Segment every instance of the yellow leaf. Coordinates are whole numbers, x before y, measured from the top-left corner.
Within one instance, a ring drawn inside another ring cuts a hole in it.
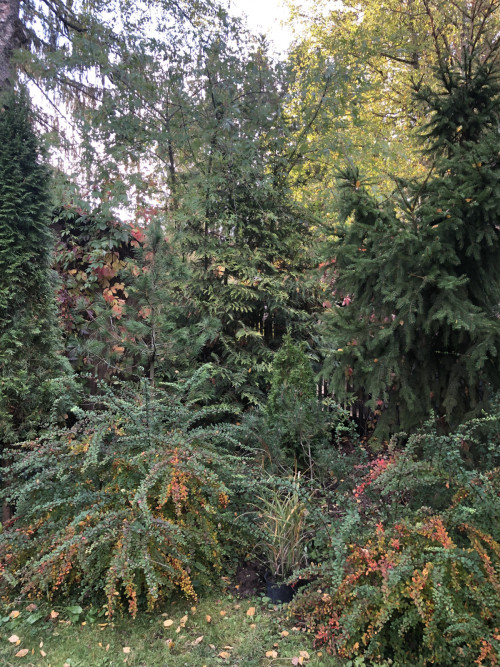
[[[42,657],[46,657],[46,655],[47,655],[45,651],[41,650],[40,649],[40,653]]]
[[[232,646],[227,645],[223,647],[225,650],[232,650],[233,648]]]
[[[43,641],[41,641],[39,647],[42,648],[43,648]]]
[[[194,613],[192,614],[196,613],[196,607],[194,606],[192,607],[191,608],[191,613]]]
[[[250,628],[254,629],[256,628],[256,624],[255,623],[251,623],[253,624],[250,624]]]
[[[277,651],[273,650],[271,650],[266,652],[265,656],[269,658],[277,658],[278,656],[278,655]]]
[[[358,190],[361,184],[359,180],[357,180],[355,186],[356,190]]]
[[[255,607],[250,607],[247,611],[247,616],[252,617],[255,615]]]
[[[181,626],[178,626],[175,631],[178,635],[181,631]]]
[[[16,642],[20,641],[18,636],[17,635],[13,635],[7,640],[11,643],[18,643]]]
[[[125,654],[129,654],[131,650],[131,648],[129,647],[123,647],[123,651]]]
[[[229,653],[225,651],[221,651],[218,655],[220,657],[224,659],[228,659],[230,656],[230,654]]]
[[[180,620],[180,623],[181,625],[186,623],[188,619],[188,615],[183,616]]]
[[[289,632],[285,630],[281,632],[281,636],[283,637],[287,637],[289,634]]]
[[[200,644],[203,640],[204,636],[200,636],[193,641],[193,645],[197,645]]]
[[[16,653],[15,656],[16,657],[23,657],[27,655],[29,651],[28,649],[22,649]]]
[[[52,610],[50,614],[50,616],[52,619],[56,619],[59,615],[59,613],[53,610]]]
[[[169,619],[163,622],[164,627],[169,627],[173,625],[173,620]]]
[[[16,610],[10,613],[10,617],[14,619],[17,618],[20,614],[20,612]]]
[[[220,612],[220,616],[224,617],[227,613],[226,611],[222,610]]]
[[[303,657],[304,659],[309,660],[310,658],[309,653],[306,651],[300,651],[299,654],[299,656]]]
[[[210,615],[206,615],[206,622],[209,623],[211,622],[211,617]]]

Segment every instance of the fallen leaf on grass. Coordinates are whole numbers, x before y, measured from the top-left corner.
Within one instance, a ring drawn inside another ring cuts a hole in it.
[[[52,610],[50,614],[50,618],[55,619],[59,616],[59,612]]]
[[[273,659],[278,657],[278,655],[277,651],[273,650],[269,651],[267,651],[265,655],[268,658],[273,658]]]
[[[16,610],[15,610],[10,613],[10,617],[14,619],[18,617],[20,614],[20,612]]]
[[[209,647],[213,650],[215,650],[215,645],[211,644],[209,644]]]
[[[227,645],[223,647],[223,649],[227,650],[231,650],[234,648],[231,646]]]
[[[41,650],[42,647],[43,649],[43,641],[41,641],[39,646]]]
[[[221,651],[218,655],[218,657],[220,657],[224,659],[228,659],[230,656],[229,652],[225,651]]]
[[[24,657],[28,654],[29,650],[27,649],[22,649],[16,653],[15,656],[16,657],[20,657],[20,658]]]
[[[180,625],[183,626],[185,625],[188,619],[188,618],[187,614],[180,619]]]
[[[299,654],[299,656],[303,657],[304,659],[309,660],[310,658],[310,656],[308,652],[306,651],[300,651]]]
[[[181,631],[181,626],[178,626],[175,631],[178,635]]]
[[[14,643],[15,644],[21,641],[17,635],[12,635],[8,640],[10,643]]]
[[[194,644],[192,645],[197,645],[201,643],[204,637],[205,636],[199,636],[199,637],[195,639],[192,643]]]
[[[129,647],[123,647],[123,651],[125,654],[129,654],[131,650],[131,648]]]
[[[281,632],[281,636],[283,637],[287,637],[289,634],[289,632],[285,630]]]
[[[210,621],[212,620],[210,615],[206,615],[206,622],[208,623],[212,622]]]
[[[296,657],[296,656],[292,658],[292,665],[302,665],[304,662],[304,658],[302,657]]]
[[[164,628],[165,627],[169,627],[173,625],[174,621],[170,619],[163,621]]]
[[[191,613],[194,613],[192,614],[196,613],[196,607],[194,606],[192,607],[191,608]]]
[[[255,623],[251,623],[253,624],[250,624],[250,628],[254,629],[256,628],[256,624]]]
[[[252,617],[255,615],[255,611],[256,611],[255,607],[250,607],[247,611],[247,616]]]
[[[42,657],[46,657],[46,655],[47,655],[45,651],[41,650],[40,649],[40,653]]]
[[[222,610],[220,612],[220,616],[224,617],[227,613],[226,611]]]

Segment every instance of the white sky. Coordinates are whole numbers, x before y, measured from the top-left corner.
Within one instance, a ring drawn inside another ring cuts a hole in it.
[[[246,15],[248,24],[252,31],[266,34],[277,52],[284,52],[289,46],[293,37],[292,29],[281,24],[288,19],[288,11],[283,0],[229,0],[230,11],[237,15]]]

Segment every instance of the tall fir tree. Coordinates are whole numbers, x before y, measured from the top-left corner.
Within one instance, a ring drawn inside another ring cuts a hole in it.
[[[0,445],[5,446],[28,435],[47,414],[55,398],[55,386],[51,380],[64,372],[67,366],[58,352],[59,340],[54,295],[50,266],[52,239],[49,227],[50,197],[49,191],[50,171],[42,161],[39,144],[31,125],[29,100],[26,93],[4,93],[0,110]]]
[[[334,280],[339,306],[331,310],[329,316],[338,345],[334,361],[333,377],[338,394],[349,390],[370,395],[372,407],[384,408],[381,420],[385,432],[413,428],[434,410],[445,426],[454,425],[487,404],[489,392],[500,387],[500,223],[500,142],[499,127],[500,77],[496,57],[481,58],[473,51],[465,48],[452,64],[443,59],[437,73],[438,86],[416,89],[417,102],[423,103],[428,121],[422,132],[429,173],[422,182],[398,180],[394,196],[382,202],[370,193],[369,188],[352,165],[344,172],[341,186],[344,220],[335,249]]]

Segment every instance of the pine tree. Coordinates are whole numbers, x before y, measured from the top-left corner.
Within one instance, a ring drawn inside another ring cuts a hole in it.
[[[57,351],[58,342],[57,321],[50,267],[52,239],[49,228],[50,197],[49,192],[49,169],[41,160],[39,144],[31,126],[29,102],[25,93],[17,94],[11,92],[4,95],[0,111],[0,444],[6,445],[26,436],[46,416],[54,398],[54,387],[51,380],[61,374],[66,367]]]
[[[443,60],[437,73],[438,87],[415,90],[417,102],[422,103],[429,120],[423,130],[424,156],[430,166],[427,178],[420,183],[399,180],[393,197],[381,202],[370,191],[353,165],[344,172],[342,180],[343,221],[335,251],[334,278],[339,307],[332,309],[330,321],[338,344],[333,375],[337,392],[345,395],[346,390],[370,394],[372,408],[386,408],[381,420],[387,430],[411,429],[434,410],[446,425],[454,425],[487,403],[489,392],[500,387],[500,229],[498,214],[500,207],[500,136],[498,132],[500,92],[499,68],[494,57],[485,59],[465,49],[453,65]]]

